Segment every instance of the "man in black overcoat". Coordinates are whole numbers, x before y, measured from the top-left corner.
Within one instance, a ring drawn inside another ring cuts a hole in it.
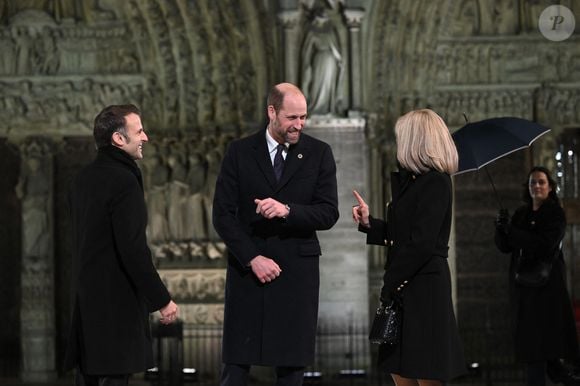
[[[98,114],[94,123],[94,136],[98,151],[96,159],[75,177],[69,193],[69,202],[71,214],[73,266],[73,309],[70,332],[65,361],[65,369],[77,368],[76,385],[120,386],[127,385],[129,375],[153,367],[149,313],[160,310],[162,323],[171,323],[177,318],[178,309],[154,267],[146,238],[147,217],[141,173],[135,161],[143,158],[142,147],[148,140],[141,123],[139,110],[133,105],[115,105],[107,107]]]
[[[221,385],[246,385],[251,364],[276,367],[277,385],[302,385],[304,368],[313,362],[318,310],[319,270],[320,247],[315,231],[330,229],[339,218],[337,197],[336,166],[330,145],[302,133],[307,113],[307,104],[303,94],[294,84],[282,83],[272,88],[268,97],[267,110],[269,121],[267,129],[231,143],[225,155],[216,185],[213,208],[213,224],[229,250],[227,272],[223,343],[223,367]]]

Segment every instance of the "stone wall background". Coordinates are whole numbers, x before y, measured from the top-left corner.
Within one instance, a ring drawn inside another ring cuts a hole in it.
[[[71,176],[92,158],[91,119],[107,104],[134,103],[140,106],[151,141],[143,164],[151,223],[149,235],[157,264],[168,285],[183,305],[192,324],[220,328],[223,293],[224,247],[209,224],[213,184],[224,148],[230,140],[263,127],[265,95],[270,85],[285,80],[307,87],[310,99],[321,94],[320,117],[333,119],[339,129],[341,119],[362,118],[366,145],[366,191],[375,215],[381,215],[389,198],[389,173],[395,168],[393,124],[398,116],[413,108],[429,107],[440,113],[453,131],[464,124],[464,113],[472,121],[508,114],[537,121],[553,129],[532,146],[489,167],[505,205],[513,210],[518,204],[521,181],[531,164],[543,164],[558,172],[568,208],[578,208],[578,140],[580,125],[580,48],[578,33],[560,43],[547,40],[537,31],[537,19],[551,1],[499,0],[420,1],[342,0],[219,0],[131,0],[120,2],[109,0],[0,0],[0,176],[0,305],[8,315],[0,319],[0,373],[33,378],[52,377],[59,369],[67,327],[70,259],[64,193]],[[456,177],[455,230],[451,259],[458,321],[473,356],[481,344],[470,338],[471,330],[485,328],[492,331],[498,356],[510,356],[508,319],[492,320],[507,310],[506,259],[492,247],[492,223],[497,207],[484,173],[470,173]],[[43,193],[49,205],[43,210],[18,187],[27,176],[30,159],[39,156],[43,160],[40,177],[49,184]],[[383,251],[368,247],[368,308],[374,308],[382,274]],[[578,216],[570,210],[566,252],[571,272],[580,271]],[[48,242],[40,255],[30,255],[29,235],[34,233],[37,224],[28,217],[33,213],[46,215]],[[317,54],[308,45],[315,39],[321,48],[333,48],[333,60],[317,71],[313,64]],[[40,304],[48,313],[36,312],[34,293],[40,289],[53,293]],[[28,338],[48,344],[47,351],[26,353]],[[580,0],[561,1],[580,18]],[[49,359],[43,364],[27,364],[36,354]],[[32,319],[23,322],[23,310],[32,309]],[[573,293],[580,293],[580,281],[574,280]],[[325,69],[337,75],[322,81]],[[28,271],[31,260],[43,269]]]

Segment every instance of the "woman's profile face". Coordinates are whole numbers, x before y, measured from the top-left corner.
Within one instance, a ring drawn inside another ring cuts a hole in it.
[[[536,171],[529,175],[529,192],[533,202],[537,203],[541,203],[547,199],[549,194],[552,190],[548,178],[544,172]]]

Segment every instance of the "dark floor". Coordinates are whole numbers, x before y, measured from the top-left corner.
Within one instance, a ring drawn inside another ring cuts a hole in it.
[[[389,381],[372,381],[368,379],[331,379],[312,382],[305,382],[303,386],[390,386],[394,384]],[[73,386],[73,381],[68,379],[45,383],[28,383],[22,382],[17,379],[4,378],[0,378],[0,386]],[[464,382],[456,381],[448,386],[522,386],[522,382],[497,382],[489,383],[482,380],[467,380]],[[162,386],[155,382],[149,382],[142,379],[134,379],[129,382],[129,386]],[[181,384],[184,386],[214,386],[218,384],[215,381],[211,382],[190,382]],[[274,383],[260,382],[250,382],[251,386],[270,386]],[[548,381],[547,386],[553,385]],[[168,383],[163,386],[171,386]]]

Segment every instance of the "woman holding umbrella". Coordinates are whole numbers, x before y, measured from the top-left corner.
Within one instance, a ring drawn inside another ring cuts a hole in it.
[[[383,343],[379,348],[379,365],[383,371],[390,373],[397,386],[436,386],[467,372],[452,305],[450,272],[447,261],[452,212],[452,187],[450,175],[457,170],[458,158],[456,148],[448,129],[441,117],[431,110],[424,109],[409,112],[398,119],[395,126],[399,171],[391,174],[392,201],[389,206],[386,221],[371,217],[368,205],[355,190],[354,195],[358,202],[352,211],[353,218],[360,231],[367,233],[367,244],[377,244],[387,247],[387,258],[381,293],[381,301],[386,304],[390,298],[401,298],[404,309],[400,341],[394,347]]]
[[[565,282],[564,263],[561,247],[566,225],[565,215],[556,193],[556,183],[546,168],[535,166],[528,174],[524,187],[523,197],[525,204],[517,209],[510,222],[507,210],[501,210],[496,221],[495,243],[499,250],[505,253],[511,253],[510,274],[510,295],[515,325],[515,349],[516,357],[527,365],[527,386],[542,386],[546,384],[546,372],[553,382],[562,382],[566,385],[580,385],[580,377],[574,367],[565,367],[566,360],[576,363],[580,359],[577,334],[570,301]]]

